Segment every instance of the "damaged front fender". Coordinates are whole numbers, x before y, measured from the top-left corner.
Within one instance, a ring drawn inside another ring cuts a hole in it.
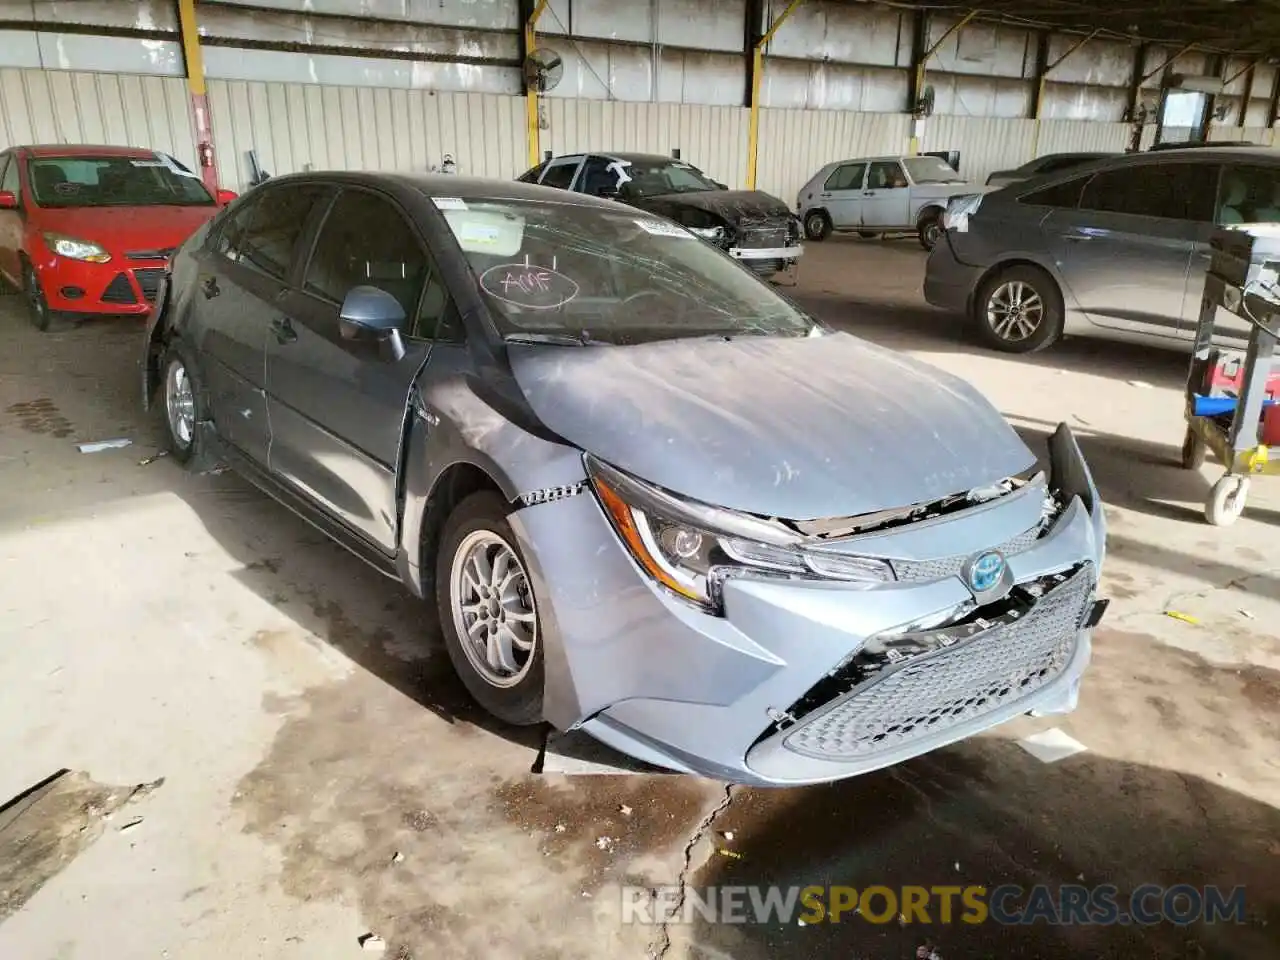
[[[1064,509],[1077,497],[1090,518],[1094,535],[1096,556],[1095,563],[1099,570],[1105,557],[1106,531],[1105,511],[1093,477],[1072,430],[1062,421],[1048,440],[1051,465],[1050,478],[1051,489],[1060,497]]]

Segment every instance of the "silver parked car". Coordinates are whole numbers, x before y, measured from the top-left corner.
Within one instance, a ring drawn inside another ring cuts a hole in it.
[[[1019,183],[995,192],[955,198],[947,214],[945,236],[928,259],[924,291],[927,302],[969,318],[979,337],[990,346],[1010,353],[1046,349],[1065,334],[1087,334],[1188,350],[1193,339],[1215,225],[1280,221],[1280,155],[1260,147],[1202,148],[1127,155]],[[1248,322],[1221,310],[1215,332],[1221,345],[1243,348],[1250,333]]]
[[[887,157],[840,161],[824,165],[799,191],[796,207],[809,240],[823,240],[834,231],[855,231],[867,237],[894,231],[915,231],[925,249],[931,249],[941,235],[940,221],[950,196],[984,189],[968,182],[941,158],[930,156],[911,157]]]
[[[333,173],[274,178],[240,198],[179,249],[150,319],[144,363],[144,397],[159,393],[177,460],[221,458],[360,557],[437,606],[450,660],[477,702],[506,722],[580,729],[638,758],[677,770],[763,785],[831,781],[888,765],[981,731],[1021,713],[1071,710],[1105,601],[1094,598],[1104,553],[1103,507],[1070,430],[1063,424],[1049,443],[1047,472],[993,407],[965,382],[817,323],[727,255],[671,221],[614,202],[540,186],[462,178]]]

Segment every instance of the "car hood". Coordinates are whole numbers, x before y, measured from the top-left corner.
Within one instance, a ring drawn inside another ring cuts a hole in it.
[[[661,195],[645,199],[657,206],[668,208],[683,208],[700,210],[716,215],[731,223],[736,223],[743,219],[755,219],[769,217],[787,218],[795,215],[783,201],[762,191],[746,190],[709,190]]]
[[[997,411],[965,381],[842,332],[813,337],[670,340],[631,346],[582,346],[511,345],[509,355],[515,378],[534,413],[553,433],[618,468],[687,498],[739,511],[794,520],[845,517],[926,502],[998,481],[1033,466],[1035,458]]]
[[[41,230],[59,233],[101,245],[111,254],[120,256],[129,251],[164,249],[178,246],[219,209],[215,206],[167,206],[150,205],[68,208],[39,208],[38,223]]]

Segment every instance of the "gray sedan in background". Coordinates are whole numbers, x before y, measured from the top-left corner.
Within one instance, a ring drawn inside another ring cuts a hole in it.
[[[945,234],[928,259],[924,291],[927,302],[969,319],[980,339],[996,349],[1020,353],[1048,348],[1065,334],[1085,334],[1189,350],[1193,340],[1210,253],[1209,240],[1216,226],[1280,221],[1280,155],[1261,147],[1179,149],[1122,156],[1016,184],[984,195],[974,193],[953,198],[944,217]],[[1221,345],[1243,348],[1251,331],[1246,321],[1220,310],[1214,334]]]
[[[450,661],[477,702],[505,722],[577,728],[646,762],[734,781],[770,785],[836,780],[898,762],[1025,713],[1072,710],[1104,603],[1095,598],[1105,540],[1102,504],[1067,426],[1053,434],[1044,470],[996,410],[965,382],[817,323],[727,255],[672,221],[613,202],[538,186],[460,178],[328,173],[281,177],[256,188],[199,231],[176,254],[149,322],[144,363],[144,398],[159,396],[177,460],[223,460],[370,564],[436,605]]]

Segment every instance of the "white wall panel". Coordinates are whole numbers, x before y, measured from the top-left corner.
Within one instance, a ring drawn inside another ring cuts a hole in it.
[[[1126,149],[1132,132],[1132,125],[1124,123],[1104,123],[1091,121],[1051,120],[1040,121],[1039,131],[1035,138],[1035,156],[1041,156],[1053,153],[1085,151],[1106,151],[1121,152]]]
[[[771,40],[767,51],[769,55],[813,60],[891,66],[907,64],[900,57],[900,40],[903,30],[901,12],[852,4],[811,0],[798,7]],[[785,4],[781,0],[773,4],[775,18],[785,8]],[[741,49],[742,31],[739,26],[737,48]]]
[[[1128,107],[1128,90],[1120,88],[1049,82],[1046,86],[1042,112],[1043,119],[1094,121],[1105,123],[1121,121]]]
[[[760,113],[759,147],[757,181],[759,188],[776,196],[793,206],[799,189],[827,162],[865,157],[902,155],[908,147],[910,118],[902,114],[888,114],[763,108]]]
[[[208,86],[220,180],[235,189],[244,189],[251,174],[247,152],[256,149],[260,167],[275,176],[307,169],[366,170],[424,172],[438,168],[445,154],[453,156],[459,174],[513,179],[527,167],[524,103],[519,97],[396,89],[214,80]]]
[[[900,112],[906,104],[908,93],[908,76],[905,71],[888,68],[860,67],[835,63],[808,62],[801,60],[768,60],[766,64],[761,90],[761,102],[764,107],[783,109],[846,110],[868,112]]]
[[[176,41],[139,39],[46,32],[0,31],[0,67],[41,67],[49,69],[183,76],[184,67],[180,44]]]
[[[968,180],[982,183],[991,172],[1018,166],[1033,157],[1036,124],[1034,120],[941,116],[936,115],[927,119],[925,132],[920,149],[925,152],[960,150],[960,172]]]
[[[512,0],[219,0],[227,4],[270,8],[297,13],[309,13],[406,21],[441,25],[513,30],[519,27],[516,3]]]
[[[194,169],[196,163],[193,129],[185,80],[167,78],[41,70],[0,69],[0,149],[17,144],[48,143],[85,143],[143,147],[167,152]]]
[[[982,23],[972,23],[953,33],[943,42],[935,54],[930,65],[941,71],[963,74],[1020,78],[1033,76],[1036,42],[1031,31]],[[930,44],[938,42],[955,21],[935,17],[930,25],[929,38]]]
[[[556,155],[597,150],[634,151],[669,155],[674,148],[680,149],[682,158],[731,187],[742,187],[746,179],[748,110],[738,107],[726,107],[552,99],[545,102],[549,128],[542,131],[540,140],[543,151],[550,149]]]

